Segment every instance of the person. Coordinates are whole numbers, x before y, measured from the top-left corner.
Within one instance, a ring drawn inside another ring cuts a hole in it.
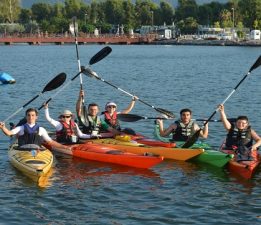
[[[245,155],[246,151],[251,151],[249,152],[257,151],[258,148],[261,144],[261,139],[260,137],[251,127],[247,116],[238,116],[235,123],[233,124],[228,120],[226,115],[225,112],[225,108],[223,104],[219,104],[219,110],[222,122],[224,127],[228,133],[227,134],[225,144],[223,148],[224,149],[233,150],[237,149],[238,150],[240,154]],[[252,143],[255,141],[255,144]]]
[[[26,123],[20,126],[16,126],[14,129],[10,130],[6,128],[4,122],[0,122],[0,128],[5,135],[10,136],[17,135],[18,139],[18,148],[22,148],[29,145],[38,146],[36,147],[40,149],[43,147],[41,147],[44,141],[48,146],[50,146],[66,151],[71,151],[71,150],[70,146],[66,146],[52,140],[49,136],[47,132],[43,127],[39,126],[36,122],[38,118],[38,112],[37,110],[33,108],[28,108],[25,113],[26,117]]]
[[[186,108],[180,111],[180,120],[178,120],[171,124],[168,128],[164,130],[163,125],[163,120],[161,119],[157,119],[159,126],[160,135],[163,136],[167,136],[171,134],[172,133],[173,135],[172,140],[175,141],[186,141],[191,137],[192,137],[194,133],[200,129],[200,128],[197,123],[195,123],[192,119],[192,112],[190,109]],[[204,129],[200,131],[200,137],[204,138],[205,140],[208,136],[208,124],[204,125]]]
[[[117,108],[117,107],[116,103],[112,102],[107,102],[105,106],[105,111],[101,113],[104,114],[104,119],[107,124],[115,129],[119,130],[120,131],[121,129],[119,121],[117,118],[117,115],[120,114],[128,114],[133,108],[137,99],[139,99],[135,96],[134,96],[131,101],[127,108],[120,112],[116,112]]]
[[[77,115],[80,121],[80,129],[81,129],[83,133],[92,135],[93,136],[97,135],[102,137],[101,133],[107,131],[108,131],[113,135],[117,135],[121,132],[111,127],[103,120],[102,120],[98,114],[99,112],[99,108],[98,104],[94,103],[89,103],[87,111],[83,112],[84,108],[82,106],[82,101],[84,92],[80,91],[79,97],[76,105],[76,109]]]
[[[50,117],[49,112],[48,104],[44,104],[45,114],[45,116],[48,122],[53,125],[56,129],[56,138],[57,142],[62,143],[66,143],[68,144],[77,142],[78,138],[87,139],[91,138],[91,136],[87,134],[83,134],[80,130],[78,126],[74,121],[72,112],[68,110],[64,110],[59,117],[59,121],[55,120]]]

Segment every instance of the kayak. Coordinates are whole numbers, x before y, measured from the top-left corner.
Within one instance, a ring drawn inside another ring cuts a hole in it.
[[[201,148],[205,150],[203,153],[193,158],[191,161],[198,163],[205,163],[214,166],[222,168],[223,167],[234,157],[234,155],[229,153],[229,154],[216,150],[213,149],[209,144],[205,142],[197,141],[194,145],[189,148],[195,149],[193,148]],[[155,125],[154,132],[155,137],[160,140],[165,142],[170,141],[171,137],[167,138],[165,137],[161,137],[159,133],[159,126],[157,125]],[[176,146],[180,148],[185,143],[183,142],[176,142]]]
[[[18,145],[16,144],[12,144],[9,148],[8,153],[9,159],[12,165],[27,176],[33,179],[38,181],[41,177],[45,176],[50,170],[53,164],[53,155],[48,149],[40,150],[29,149],[25,150],[18,149]]]
[[[247,179],[251,179],[253,176],[256,170],[260,164],[261,162],[261,157],[259,152],[258,151],[254,151],[251,155],[253,159],[254,160],[242,161],[237,161],[237,157],[235,157],[229,161],[228,166],[228,170],[233,173],[238,175],[243,178]],[[232,153],[236,155],[234,150],[222,150],[222,152],[224,152],[228,154],[232,154]]]
[[[9,74],[4,72],[0,72],[0,81],[4,84],[14,84],[16,82],[14,78],[10,75]]]
[[[193,149],[173,148],[169,148],[152,146],[142,145],[141,144],[130,141],[130,142],[125,141],[121,141],[113,139],[94,139],[92,140],[85,140],[85,142],[98,143],[105,147],[117,149],[126,152],[128,152],[136,154],[145,154],[150,153],[156,155],[162,156],[166,159],[170,159],[186,161],[204,152],[204,149]]]
[[[174,143],[169,142],[165,142],[158,140],[146,137],[142,135],[138,134],[136,135],[130,135],[131,139],[141,144],[147,145],[150,146],[156,146],[160,147],[171,148],[176,147],[176,144]]]
[[[96,144],[92,142],[85,142],[87,143],[69,145],[72,147],[70,152],[69,150],[53,149],[52,150],[65,154],[71,155],[77,157],[90,160],[117,164],[131,167],[147,169],[156,165],[163,161],[163,157],[137,154],[127,153],[119,149],[114,148],[105,146],[101,144]]]

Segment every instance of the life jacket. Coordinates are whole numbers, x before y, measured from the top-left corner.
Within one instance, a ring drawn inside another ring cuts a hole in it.
[[[248,148],[252,146],[253,144],[253,140],[251,134],[251,128],[249,125],[246,129],[242,130],[239,130],[238,127],[237,129],[233,123],[227,135],[226,142],[226,148],[229,149],[233,149],[233,147],[235,147],[244,146]]]
[[[104,114],[104,119],[107,124],[113,128],[119,130],[121,130],[119,120],[117,118],[117,112],[114,112],[112,116],[106,111],[101,114]]]
[[[60,131],[56,131],[56,138],[57,142],[62,143],[72,143],[72,138],[73,134],[75,136],[77,132],[75,122],[72,120],[70,120],[70,124],[68,124],[64,121],[62,120],[58,121],[61,123],[63,127]]]
[[[26,123],[27,124],[22,125],[24,128],[24,134],[20,136],[18,136],[18,145],[19,147],[25,145],[30,144],[34,144],[39,146],[40,147],[43,141],[41,136],[39,134],[39,126],[40,125],[36,124],[32,127],[28,126],[30,125]]]
[[[194,122],[192,121],[188,122],[190,123],[186,125],[179,120],[180,121],[175,121],[175,123],[177,126],[177,127],[173,132],[173,141],[187,141],[194,133]]]
[[[97,116],[95,120],[94,121],[90,115],[89,115],[84,118],[86,118],[85,125],[82,125],[81,128],[82,132],[86,134],[92,134],[93,131],[100,133],[101,131],[101,120],[100,116]]]

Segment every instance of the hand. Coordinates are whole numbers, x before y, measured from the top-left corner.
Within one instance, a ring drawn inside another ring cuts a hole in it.
[[[156,122],[158,124],[162,124],[163,122],[163,120],[161,119],[157,119]]]
[[[44,103],[44,105],[43,103],[44,109],[48,109],[48,103]]]
[[[0,122],[0,129],[3,129],[4,125],[5,126],[4,122]]]
[[[220,112],[224,112],[224,105],[222,104],[221,103],[218,107]]]
[[[133,96],[132,98],[132,102],[133,100],[134,102],[138,100],[139,98],[137,96]]]
[[[79,98],[83,98],[84,96],[84,90],[80,90],[79,94]]]

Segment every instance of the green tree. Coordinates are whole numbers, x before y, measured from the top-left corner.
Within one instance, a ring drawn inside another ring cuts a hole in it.
[[[3,22],[7,22],[12,23],[18,20],[21,8],[20,7],[20,0],[1,0],[0,3],[0,18],[2,21]]]
[[[134,6],[131,1],[132,0],[127,0],[123,2],[124,17],[123,23],[125,27],[125,31],[128,32],[129,29],[133,29],[135,26],[135,10]]]
[[[174,12],[175,12],[173,8],[169,3],[164,0],[160,2],[160,10],[161,20],[159,21],[161,24],[165,23],[171,25],[174,20]]]
[[[260,21],[261,19],[261,0],[240,0],[238,4],[239,8],[239,12],[242,16],[242,22],[243,20],[246,27],[253,28],[254,24],[255,19],[256,20]]]
[[[67,18],[72,18],[72,17],[80,15],[80,12],[82,1],[76,0],[65,0],[65,11]]]
[[[30,9],[21,9],[21,11],[19,17],[19,23],[24,24],[29,23],[30,21],[30,19],[32,15],[32,13]]]
[[[221,27],[225,28],[230,27],[234,26],[233,25],[232,19],[231,16],[231,12],[229,10],[225,9],[223,9],[220,14]]]
[[[193,18],[197,19],[198,13],[198,6],[195,0],[178,0],[178,6],[176,10],[176,19],[179,20],[184,19],[189,17],[193,17]]]
[[[38,22],[40,23],[43,20],[47,20],[51,18],[51,16],[52,8],[50,4],[44,3],[35,3],[37,4],[33,4],[31,8],[33,19],[34,19]]]

